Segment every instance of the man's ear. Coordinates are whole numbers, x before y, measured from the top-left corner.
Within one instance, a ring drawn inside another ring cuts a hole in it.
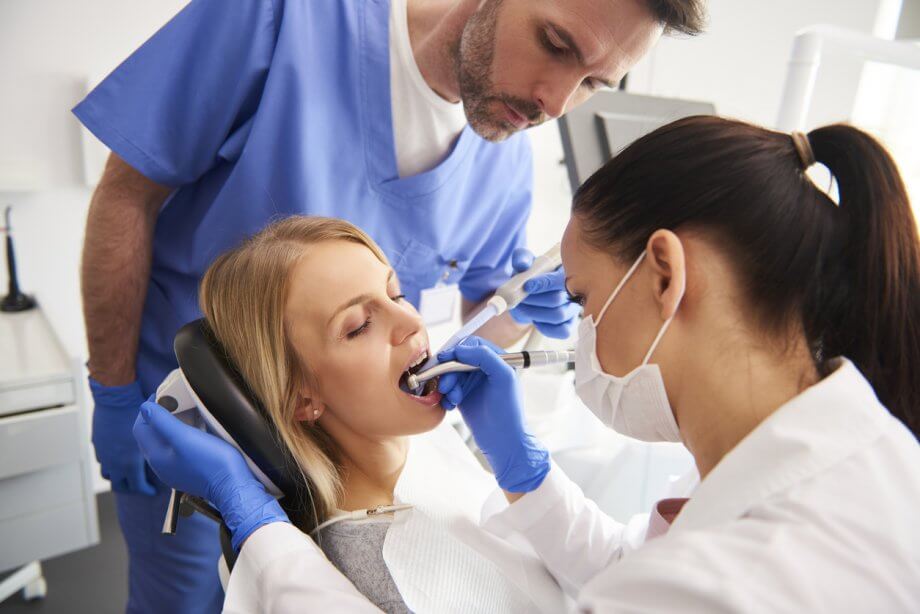
[[[674,315],[686,289],[686,264],[684,247],[679,237],[672,230],[658,229],[649,239],[646,250],[646,257],[654,277],[655,299],[659,306],[660,316],[663,320],[667,320]]]

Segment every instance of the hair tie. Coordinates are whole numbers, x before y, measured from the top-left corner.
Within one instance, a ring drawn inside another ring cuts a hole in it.
[[[796,131],[791,133],[791,137],[800,160],[803,170],[807,169],[817,162],[808,137],[804,132]]]

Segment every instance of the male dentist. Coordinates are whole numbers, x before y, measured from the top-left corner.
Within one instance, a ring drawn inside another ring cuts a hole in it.
[[[427,317],[446,304],[445,286],[457,285],[467,315],[513,271],[529,265],[520,252],[531,201],[532,167],[529,141],[518,132],[574,109],[598,88],[614,86],[665,31],[697,33],[702,27],[702,0],[194,0],[135,52],[73,110],[79,120],[113,151],[89,209],[82,269],[84,311],[88,335],[90,384],[95,402],[93,441],[104,476],[111,480],[130,557],[129,612],[219,612],[222,597],[215,566],[220,551],[214,524],[200,516],[186,519],[173,539],[159,535],[168,493],[146,465],[131,432],[139,406],[176,364],[171,345],[178,327],[200,316],[196,298],[199,279],[213,258],[280,215],[301,214],[336,216],[361,226],[386,250],[407,296]],[[519,337],[532,325],[549,336],[567,337],[578,309],[566,304],[561,272],[541,278],[542,287],[513,312],[491,323],[487,336],[503,345]]]

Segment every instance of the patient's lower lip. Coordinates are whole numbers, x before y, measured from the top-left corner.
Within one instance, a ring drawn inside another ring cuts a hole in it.
[[[432,406],[438,404],[442,398],[442,394],[436,389],[424,396],[417,396],[404,391],[404,394],[419,404],[427,406]]]

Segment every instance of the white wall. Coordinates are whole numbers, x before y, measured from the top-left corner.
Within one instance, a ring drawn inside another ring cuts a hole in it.
[[[693,38],[664,38],[647,58],[638,64],[630,77],[629,90],[638,93],[712,101],[720,114],[772,126],[776,118],[788,59],[796,31],[813,24],[831,24],[871,33],[880,5],[886,0],[743,0],[709,0],[710,21],[706,34]],[[815,98],[816,120],[846,117],[846,100],[851,103],[855,92],[855,79],[845,71],[853,67],[848,63],[842,65],[829,58],[817,83]]]
[[[0,5],[0,177],[0,204],[10,202],[18,206],[15,216],[22,285],[37,295],[72,355],[86,356],[78,287],[78,261],[90,191],[83,184],[79,125],[68,111],[84,94],[87,82],[107,73],[182,6],[183,0],[1,0]],[[881,0],[711,0],[709,33],[692,40],[665,39],[634,72],[629,83],[631,91],[713,101],[721,113],[767,124],[774,122],[792,36],[797,29],[815,23],[831,23],[870,31]],[[570,194],[557,127],[554,123],[532,130],[536,167],[534,214],[529,229],[532,247],[541,251],[557,240],[567,218]],[[817,115],[832,116],[840,113],[838,102],[852,96],[852,76],[831,74],[818,85]],[[37,189],[23,193],[3,193],[2,185],[14,179],[36,185]],[[5,270],[0,275],[5,289]]]
[[[183,0],[94,0],[74,3],[63,0],[5,0],[0,6],[0,77],[6,86],[0,102],[0,189],[10,173],[43,187],[39,192],[0,195],[0,201],[23,205],[16,213],[23,283],[44,301],[73,352],[83,352],[82,331],[78,314],[75,274],[89,190],[82,185],[80,130],[68,110],[83,96],[87,82],[103,76],[184,4]],[[871,31],[881,0],[776,0],[711,0],[708,33],[694,39],[666,38],[631,74],[629,88],[633,92],[713,101],[721,113],[769,125],[774,122],[793,33],[818,21]],[[536,161],[535,210],[529,233],[535,250],[550,246],[566,219],[570,194],[562,158],[557,126],[553,123],[531,131]],[[817,85],[815,119],[843,119],[855,93],[854,78],[840,78],[831,65]]]
[[[86,214],[91,192],[83,183],[79,124],[68,111],[85,93],[88,80],[97,80],[112,69],[184,4],[181,0],[99,0],[81,1],[59,0],[1,0],[0,5],[0,107],[0,207],[8,203],[15,206],[13,219],[21,284],[26,291],[35,294],[70,354],[86,359],[86,346],[79,299],[78,265]],[[34,185],[33,191],[13,193],[2,190],[13,183]],[[0,275],[0,287],[5,295],[7,279],[4,259]],[[108,483],[96,477],[97,490],[108,489]]]
[[[836,25],[866,32],[872,32],[881,6],[897,0],[709,0],[709,22],[706,33],[697,37],[664,37],[648,56],[637,65],[629,76],[628,92],[713,102],[718,113],[768,126],[775,123],[794,33],[802,28],[819,23]],[[557,164],[563,154],[554,122],[532,132],[537,158],[535,210],[529,229],[532,244],[538,248],[548,248],[568,217],[568,200],[571,195],[564,167]],[[809,126],[847,119],[855,98],[858,79],[853,76],[860,66],[851,60],[826,58],[818,78]]]
[[[80,127],[69,111],[85,94],[88,82],[104,76],[183,5],[182,0],[98,0],[75,2],[67,0],[5,0],[0,3],[0,81],[3,85],[0,105],[0,204],[13,204],[21,284],[27,291],[35,293],[72,354],[85,356],[85,342],[79,306],[78,265],[85,216],[91,192],[83,183]],[[34,184],[36,190],[14,193],[2,191],[14,181]],[[6,275],[4,266],[0,276],[5,288]]]

